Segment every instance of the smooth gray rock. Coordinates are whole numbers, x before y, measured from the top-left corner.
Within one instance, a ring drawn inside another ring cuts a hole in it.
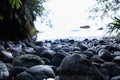
[[[13,65],[16,66],[26,67],[29,68],[33,66],[38,65],[44,64],[43,61],[39,56],[30,54],[23,54],[25,55],[21,55],[16,57],[15,58],[13,61]]]
[[[115,76],[110,79],[112,80],[120,80],[120,74],[119,76]]]
[[[74,54],[70,56],[65,57],[62,62],[58,70],[60,78],[60,80],[100,80],[101,73],[99,71],[89,60],[82,56],[76,53],[77,54]]]
[[[9,77],[9,73],[6,65],[1,61],[0,62],[0,80],[5,80]]]
[[[54,72],[50,66],[46,65],[37,65],[35,66],[34,66],[25,71],[21,73],[16,76],[15,80],[43,80],[49,78],[54,78],[55,76]]]

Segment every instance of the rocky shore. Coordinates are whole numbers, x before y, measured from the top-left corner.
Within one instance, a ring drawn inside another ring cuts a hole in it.
[[[61,39],[52,41],[48,40],[44,41],[34,41],[30,40],[14,41],[0,41],[0,80],[48,80],[46,79],[53,80],[120,80],[120,42],[119,42],[114,38],[104,38],[100,40],[96,39],[86,39],[81,41],[77,41],[72,39]],[[53,79],[48,79],[51,78]]]

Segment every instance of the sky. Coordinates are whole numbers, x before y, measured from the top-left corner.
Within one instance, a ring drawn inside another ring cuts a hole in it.
[[[48,2],[44,4],[45,8],[48,10],[50,9],[51,10],[53,14],[49,15],[49,19],[50,18],[52,22],[53,28],[60,29],[64,29],[79,28],[81,26],[85,25],[89,25],[96,29],[97,28],[98,28],[100,24],[101,26],[101,22],[97,20],[98,21],[89,20],[88,17],[90,13],[89,14],[88,9],[92,6],[93,6],[94,3],[93,0],[49,0]],[[46,30],[50,27],[47,26],[47,28],[45,25],[41,25],[40,23],[40,19],[38,17],[37,20],[35,23],[36,28],[39,30],[44,30],[42,29]],[[95,28],[94,26],[96,24],[97,24]]]

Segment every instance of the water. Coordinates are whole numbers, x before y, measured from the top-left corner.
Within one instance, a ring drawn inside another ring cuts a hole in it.
[[[99,30],[95,28],[96,29],[92,28],[86,29],[79,28],[75,28],[61,27],[63,28],[60,27],[58,28],[47,28],[44,30],[40,29],[40,33],[38,33],[37,37],[37,41],[44,40],[48,40],[63,39],[71,39],[78,40],[82,40],[87,38],[88,39],[93,39],[94,38],[99,39],[105,37],[109,37],[117,35],[115,33],[110,35],[108,34],[106,34],[106,28],[103,27],[103,30]]]

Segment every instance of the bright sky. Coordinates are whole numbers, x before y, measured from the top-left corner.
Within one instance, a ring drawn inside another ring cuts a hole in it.
[[[79,25],[87,22],[86,21],[86,20],[88,16],[88,14],[89,13],[85,12],[88,8],[88,5],[89,7],[92,3],[92,0],[50,0],[47,5],[47,8],[51,9],[53,13],[52,20],[53,18],[53,24],[57,26],[63,26],[72,25],[74,26]]]
[[[54,28],[61,28],[59,29],[66,28],[79,28],[80,26],[87,25],[91,25],[89,26],[96,24],[94,23],[99,21],[92,21],[88,20],[88,14],[89,16],[88,8],[93,5],[93,0],[49,0],[45,5],[46,9],[51,9],[53,13],[50,17],[52,21],[53,27]],[[40,23],[39,19],[36,23],[36,27],[40,29],[40,24],[39,21]],[[41,27],[42,30],[44,28],[42,27]]]

